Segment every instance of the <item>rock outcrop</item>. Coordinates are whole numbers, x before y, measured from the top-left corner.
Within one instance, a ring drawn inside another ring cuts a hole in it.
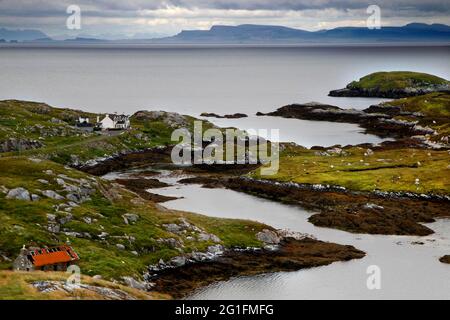
[[[201,113],[200,116],[205,117],[223,118],[230,119],[236,119],[248,117],[248,115],[241,113],[227,114],[222,116],[215,113],[211,113],[203,112],[205,113]]]
[[[29,191],[24,188],[20,187],[9,190],[6,196],[7,199],[13,199],[20,200],[29,201],[31,200],[31,196]]]
[[[44,145],[39,141],[30,139],[10,138],[9,138],[3,141],[0,141],[0,153],[7,152],[23,151],[27,150],[40,148]]]

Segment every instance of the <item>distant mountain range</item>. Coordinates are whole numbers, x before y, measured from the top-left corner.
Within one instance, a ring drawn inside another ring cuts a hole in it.
[[[368,43],[393,42],[401,41],[402,42],[446,42],[450,43],[450,26],[439,24],[434,24],[430,25],[417,23],[413,23],[402,27],[386,27],[376,30],[360,27],[342,27],[329,30],[324,30],[312,32],[308,31],[278,26],[252,25],[226,26],[213,26],[210,30],[204,31],[199,30],[191,31],[183,31],[176,36],[154,40],[158,42],[175,43],[269,43]]]
[[[13,29],[0,28],[0,39],[2,39],[6,41],[28,41],[35,40],[43,38],[48,38],[48,36],[44,33],[38,30],[28,29],[21,29],[11,30]]]
[[[0,28],[0,38],[9,41],[13,40],[22,41],[62,43],[90,43],[101,42],[116,43],[120,42],[125,43],[181,44],[293,44],[372,43],[394,43],[398,42],[407,43],[450,43],[450,26],[439,24],[432,24],[412,23],[405,26],[397,27],[384,27],[375,31],[364,27],[341,27],[328,30],[308,31],[280,26],[258,25],[247,24],[236,26],[226,26],[220,25],[214,26],[209,30],[187,30],[171,37],[148,39],[136,39],[110,40],[82,37],[64,40],[53,40],[41,31],[35,30],[11,30]]]

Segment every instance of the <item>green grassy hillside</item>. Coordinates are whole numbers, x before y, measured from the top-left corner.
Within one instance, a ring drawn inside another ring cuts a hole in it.
[[[293,181],[299,183],[342,186],[352,190],[371,192],[375,190],[390,191],[398,191],[420,193],[450,194],[450,169],[449,162],[450,156],[448,151],[437,151],[422,149],[413,149],[403,148],[396,150],[369,150],[357,147],[345,149],[330,149],[330,151],[320,151],[310,150],[298,147],[289,147],[281,153],[279,172],[273,176],[261,176],[259,169],[252,173],[254,177],[285,182]]]
[[[255,235],[264,228],[271,228],[255,222],[211,218],[194,214],[165,210],[118,185],[70,168],[67,164],[111,155],[120,151],[131,151],[170,144],[171,131],[178,126],[192,127],[193,118],[173,114],[140,112],[132,120],[132,129],[121,134],[112,136],[105,134],[82,132],[73,126],[79,115],[95,119],[97,115],[74,110],[53,108],[45,104],[11,100],[0,102],[0,145],[4,145],[10,139],[23,142],[24,149],[0,153],[0,270],[10,269],[13,261],[22,246],[51,246],[70,241],[81,257],[79,264],[84,275],[100,275],[105,279],[119,279],[123,276],[141,277],[147,266],[162,259],[167,262],[173,257],[196,251],[206,251],[208,247],[219,243],[226,247],[261,246]],[[192,233],[172,233],[164,224],[191,224]],[[10,195],[17,188],[21,188],[24,200]],[[39,145],[28,143],[39,140]]]
[[[377,89],[380,91],[385,91],[409,88],[420,88],[438,85],[449,85],[448,81],[442,78],[430,74],[405,71],[394,71],[392,72],[378,72],[370,74],[362,78],[358,81],[354,81],[346,87],[350,89]]]

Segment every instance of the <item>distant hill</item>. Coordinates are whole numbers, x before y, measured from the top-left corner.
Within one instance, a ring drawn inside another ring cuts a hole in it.
[[[439,24],[412,23],[401,27],[386,27],[376,30],[371,30],[365,27],[341,27],[329,30],[309,31],[279,26],[246,24],[235,26],[216,25],[209,30],[185,30],[174,36],[161,38],[145,39],[144,37],[129,39],[104,39],[99,36],[79,36],[75,38],[60,40],[52,39],[39,30],[13,30],[0,28],[0,38],[7,41],[46,42],[53,44],[58,43],[73,44],[81,43],[85,44],[102,43],[120,43],[131,44],[135,43],[160,44],[354,44],[405,43],[441,43],[450,44],[450,26]]]
[[[253,25],[248,24],[236,26],[214,26],[209,30],[201,30],[183,31],[172,37],[158,39],[154,39],[153,42],[168,43],[250,43],[352,43],[370,43],[393,42],[443,42],[450,43],[450,27],[446,25],[436,24],[431,25],[418,23],[414,23],[399,27],[384,27],[378,30],[373,30],[363,27],[342,27],[329,30],[324,30],[312,32],[303,30],[279,26]]]
[[[38,30],[30,29],[19,29],[15,30],[3,28],[0,28],[0,39],[3,39],[9,41],[13,40],[20,41],[27,41],[47,38],[49,37],[44,33]]]

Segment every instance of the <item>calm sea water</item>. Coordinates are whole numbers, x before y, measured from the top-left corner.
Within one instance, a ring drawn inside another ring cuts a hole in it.
[[[314,101],[361,109],[381,100],[375,99],[353,98],[334,98],[326,96],[330,90],[343,87],[349,82],[371,72],[383,70],[409,70],[427,72],[450,79],[450,47],[366,48],[350,47],[336,48],[282,47],[159,47],[142,47],[16,48],[0,48],[0,99],[22,99],[46,102],[54,106],[69,107],[98,112],[122,112],[130,114],[141,109],[174,111],[197,116],[202,112],[215,112],[220,114],[243,112],[250,115],[250,119],[238,120],[217,120],[217,124],[248,128],[279,128],[282,141],[293,141],[306,146],[372,142],[380,142],[377,137],[362,134],[357,125],[303,122],[272,118],[262,120],[252,116],[258,111],[268,112],[287,104]]]

